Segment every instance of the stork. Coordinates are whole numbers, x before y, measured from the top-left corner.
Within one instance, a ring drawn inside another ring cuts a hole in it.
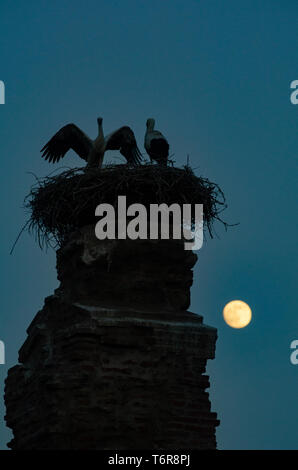
[[[81,158],[87,162],[87,168],[101,168],[106,150],[119,150],[122,155],[126,158],[128,164],[135,166],[141,163],[141,153],[138,148],[134,134],[130,127],[124,125],[104,138],[102,123],[103,119],[101,117],[97,119],[98,127],[98,134],[95,140],[90,139],[82,130],[73,123],[65,125],[51,138],[41,150],[43,158],[48,161],[54,163],[58,162],[72,148]]]
[[[144,146],[150,158],[150,161],[155,160],[159,165],[166,166],[168,158],[169,152],[169,145],[166,139],[162,133],[158,130],[154,130],[155,122],[154,118],[148,118],[146,124],[147,129],[145,135]]]

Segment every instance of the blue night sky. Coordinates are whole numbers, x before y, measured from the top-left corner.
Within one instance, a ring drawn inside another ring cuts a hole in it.
[[[22,201],[34,180],[29,171],[43,177],[55,169],[40,158],[39,149],[65,123],[74,122],[94,138],[96,134],[96,116],[104,116],[104,131],[109,132],[126,123],[134,129],[140,148],[143,144],[146,118],[154,116],[159,129],[167,136],[178,166],[185,164],[188,153],[196,173],[218,183],[224,191],[229,206],[224,215],[227,222],[241,224],[227,231],[217,225],[218,238],[207,241],[198,253],[199,258],[194,272],[191,311],[203,315],[205,323],[218,328],[216,359],[209,362],[207,371],[210,376],[212,409],[218,413],[221,424],[217,431],[219,449],[297,449],[297,405],[298,367],[290,364],[290,342],[298,337],[297,307],[294,299],[297,257],[296,203],[297,181],[295,174],[298,148],[298,107],[290,103],[290,82],[298,78],[298,3],[294,0],[163,0],[50,1],[43,0],[26,2],[2,0],[0,10],[0,78],[6,84],[6,104],[0,106],[1,196],[2,207],[1,254],[1,311],[0,338],[6,345],[6,366],[0,365],[0,392],[2,397],[6,369],[17,363],[17,352],[26,337],[25,330],[43,303],[44,297],[50,295],[57,286],[54,251],[41,252],[34,239],[24,233],[12,257],[9,253],[11,246],[27,217],[22,208]],[[222,307],[231,299],[242,299],[251,306],[253,313],[252,323],[243,330],[234,330],[225,324],[222,317]],[[11,434],[4,424],[4,405],[0,400],[0,447],[5,448]],[[81,165],[73,153],[62,162],[67,166]],[[109,152],[107,162],[118,152]]]

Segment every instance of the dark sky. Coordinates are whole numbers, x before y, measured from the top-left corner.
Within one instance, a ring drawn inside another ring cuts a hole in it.
[[[1,196],[2,207],[1,252],[1,298],[0,339],[6,343],[7,364],[0,366],[0,391],[2,396],[7,369],[16,363],[18,350],[26,337],[25,330],[47,296],[57,287],[54,251],[41,252],[34,240],[26,234],[20,240],[12,257],[8,254],[11,246],[27,217],[22,208],[22,201],[34,179],[30,172],[43,177],[54,169],[40,158],[39,150],[53,133],[66,123],[74,122],[94,138],[96,134],[96,116],[103,116],[106,134],[124,124],[131,125],[142,148],[146,118],[154,116],[158,127],[168,138],[178,166],[186,163],[187,153],[196,172],[218,183],[224,190],[229,206],[224,215],[227,222],[241,224],[226,232],[217,225],[218,238],[207,241],[198,253],[199,258],[195,270],[191,310],[204,316],[205,323],[218,328],[216,359],[209,362],[208,372],[211,376],[212,409],[217,412],[221,421],[217,434],[219,449],[297,449],[297,402],[298,368],[290,363],[290,342],[298,337],[297,305],[294,299],[297,260],[296,199],[297,190],[298,108],[290,103],[290,82],[298,78],[298,4],[296,0],[169,0],[45,1],[1,1],[0,20],[0,78],[6,84],[6,104],[0,106]],[[251,324],[242,330],[230,329],[222,319],[222,307],[231,299],[242,299],[252,307],[253,317]],[[4,449],[10,435],[3,422],[4,406],[0,401],[0,447]],[[65,165],[76,166],[81,163],[72,155],[65,158]],[[107,161],[113,161],[114,152],[108,155]]]

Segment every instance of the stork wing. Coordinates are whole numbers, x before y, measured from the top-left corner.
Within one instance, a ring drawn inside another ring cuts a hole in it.
[[[105,150],[120,150],[120,153],[126,158],[127,162],[135,166],[140,164],[142,160],[142,155],[137,145],[135,137],[133,132],[127,125],[122,127],[106,137],[105,140],[106,145]]]
[[[92,147],[92,141],[75,124],[68,124],[61,128],[47,143],[40,151],[43,152],[42,157],[49,161],[54,163],[59,161],[60,159],[64,157],[66,153],[69,149],[73,149],[81,158],[87,161],[88,155]]]

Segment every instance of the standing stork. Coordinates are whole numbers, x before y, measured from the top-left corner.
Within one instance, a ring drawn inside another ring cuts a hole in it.
[[[58,162],[72,148],[81,158],[87,162],[87,168],[101,168],[103,161],[105,150],[119,150],[122,155],[126,158],[128,164],[135,166],[141,163],[141,154],[138,148],[133,131],[128,126],[124,126],[104,137],[102,124],[103,118],[97,118],[98,128],[98,135],[95,140],[90,139],[83,131],[74,124],[68,124],[61,128],[47,143],[41,150],[43,158],[53,163]]]
[[[166,166],[167,164],[169,152],[169,145],[166,139],[160,131],[154,130],[155,120],[152,118],[148,118],[146,124],[147,129],[145,135],[144,146],[150,158],[150,161],[155,160],[159,165]]]

